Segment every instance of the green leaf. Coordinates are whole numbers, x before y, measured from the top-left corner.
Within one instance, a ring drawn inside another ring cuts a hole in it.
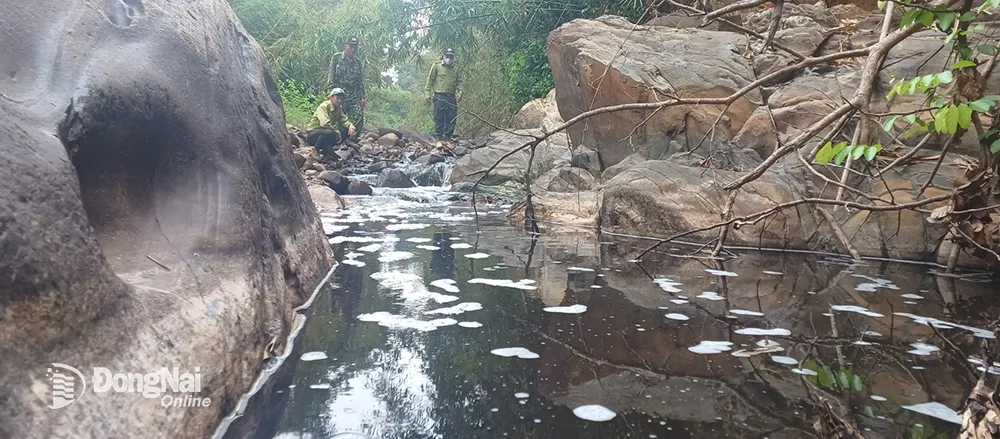
[[[993,106],[993,102],[985,99],[980,99],[980,100],[969,102],[968,105],[973,111],[980,112],[988,112]]]
[[[959,17],[959,21],[967,22],[970,21],[974,20],[978,15],[977,13],[971,11],[967,11],[969,12],[964,13]]]
[[[939,73],[935,75],[939,82],[940,83],[946,84],[952,82],[953,78],[953,75],[951,71],[945,71]]]
[[[983,100],[987,100],[993,102],[995,102],[1000,101],[1000,95],[987,95],[980,98]]]
[[[863,392],[865,388],[865,386],[861,377],[855,374],[853,377],[853,388],[854,390],[859,392]]]
[[[968,104],[962,104],[957,107],[957,122],[958,126],[964,129],[969,128],[972,118],[973,111]]]
[[[886,0],[878,0],[877,5],[878,9],[883,11],[886,5]]]
[[[865,415],[866,416],[870,418],[875,418],[872,407],[867,405],[863,407],[863,411]]]
[[[817,153],[815,157],[815,162],[822,164],[828,164],[832,159],[836,153],[833,146],[831,142],[827,142]]]
[[[951,134],[955,133],[957,130],[959,116],[959,112],[954,105],[949,105],[938,110],[935,116],[934,123],[935,121],[935,127],[938,133]]]
[[[963,60],[955,63],[951,69],[956,70],[968,67],[975,67],[976,63],[972,61],[968,60]]]
[[[997,46],[992,44],[985,44],[977,47],[979,52],[985,55],[991,56],[997,54]]]
[[[938,15],[938,19],[942,30],[947,31],[951,28],[952,24],[957,17],[957,13],[950,12],[948,13],[942,13]]]
[[[915,114],[910,114],[903,116],[903,120],[909,123],[916,123],[917,119],[917,115]]]
[[[884,121],[882,125],[883,129],[887,132],[892,132],[892,129],[896,121],[900,116],[898,115],[894,115],[889,118],[885,121]]]
[[[926,27],[932,26],[936,17],[934,13],[930,11],[922,11],[916,20]]]
[[[849,148],[844,147],[839,150],[834,157],[833,161],[835,165],[840,166],[844,163],[850,152]]]
[[[831,389],[835,386],[835,380],[833,372],[828,365],[823,365],[821,370],[818,373],[819,382],[824,388]]]
[[[870,146],[866,148],[865,149],[865,157],[868,161],[872,161],[880,150],[880,145],[876,146]]]
[[[900,26],[904,28],[912,24],[916,21],[918,16],[921,14],[922,10],[917,8],[913,8],[906,12],[902,18]]]
[[[998,139],[991,144],[990,149],[991,153],[995,153],[1000,152],[1000,139]]]
[[[982,135],[978,136],[978,140],[983,140],[995,134],[1000,133],[1000,130],[989,130],[985,132]]]
[[[979,23],[974,26],[973,31],[981,31],[985,29],[985,23]]]
[[[963,45],[957,48],[961,59],[971,59],[972,57],[972,48],[968,46]]]
[[[851,156],[853,160],[857,160],[859,159],[864,155],[865,151],[865,145],[855,145],[854,147],[853,145],[851,152]]]
[[[843,389],[849,389],[851,384],[850,372],[845,370],[841,370],[837,375],[838,386]]]

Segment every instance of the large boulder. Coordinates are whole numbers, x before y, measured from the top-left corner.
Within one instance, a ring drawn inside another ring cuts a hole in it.
[[[512,128],[517,129],[535,129],[539,128],[546,131],[553,131],[564,122],[558,108],[555,93],[555,89],[553,89],[543,98],[535,99],[524,105],[511,121]]]
[[[521,130],[513,132],[499,131],[492,134],[484,148],[477,149],[458,160],[450,175],[450,183],[474,182],[482,177],[482,173],[499,160],[500,164],[483,179],[483,185],[497,185],[510,181],[522,181],[528,171],[529,149],[524,149],[500,161],[502,157],[514,150],[533,140],[533,136],[539,136],[543,133],[539,130]],[[536,147],[531,171],[532,175],[539,175],[559,165],[568,165],[571,155],[566,134],[559,133],[551,136]]]
[[[666,236],[719,223],[729,194],[720,187],[740,176],[737,172],[688,167],[665,161],[657,160],[643,162],[624,170],[606,183],[600,210],[601,228],[605,231],[656,236]],[[806,248],[816,224],[807,207],[799,206],[785,210],[771,220],[745,225],[730,232],[726,243],[785,248]],[[738,216],[754,213],[773,205],[798,199],[807,191],[802,183],[806,178],[798,173],[778,174],[769,172],[747,185],[732,208],[733,215]],[[692,234],[686,239],[708,241],[717,237],[718,229]]]
[[[562,168],[553,169],[543,174],[533,182],[533,190],[540,192],[576,192],[596,189],[600,184],[592,174],[581,168],[573,167],[560,167]]]
[[[332,257],[317,214],[288,147],[280,96],[262,52],[224,0],[179,3],[165,0],[94,1],[42,0],[4,3],[0,78],[0,255],[0,438],[80,437],[207,438],[259,375],[265,355],[282,352],[295,312],[328,270]],[[192,396],[209,405],[195,408],[163,408],[164,399],[123,392],[93,394],[94,367],[107,367],[114,372],[159,373],[163,367],[200,374],[200,389]],[[53,393],[50,385],[57,372],[77,382],[67,399]],[[86,389],[69,370],[52,364],[65,364],[82,372]],[[274,383],[260,391],[273,392]]]
[[[334,212],[342,209],[346,207],[344,200],[340,197],[338,193],[328,186],[313,184],[307,187],[311,199],[316,208],[320,212]]]
[[[371,186],[367,182],[356,180],[354,180],[349,183],[348,190],[350,195],[355,195],[370,196],[373,194],[373,190]]]
[[[677,95],[686,98],[724,98],[755,80],[754,73],[749,62],[740,55],[746,43],[745,37],[734,33],[650,26],[636,26],[620,17],[605,16],[595,20],[574,20],[556,29],[549,35],[548,54],[553,72],[559,111],[566,121],[588,110],[612,105],[662,101]],[[695,146],[713,127],[726,105],[685,105],[638,111],[622,111],[598,115],[570,127],[568,131],[574,145],[582,145],[598,150],[602,168],[611,167],[635,151],[646,157],[666,157],[670,152],[671,140],[678,139],[681,145]],[[734,102],[715,130],[715,141],[729,140],[739,130],[761,100],[758,92],[754,91]]]
[[[348,195],[348,187],[350,183],[349,179],[348,179],[338,172],[327,170],[319,173],[317,177],[324,182],[339,195]]]
[[[379,173],[376,185],[380,187],[395,188],[411,188],[416,186],[416,185],[407,174],[402,171],[397,169],[389,168],[382,171]]]

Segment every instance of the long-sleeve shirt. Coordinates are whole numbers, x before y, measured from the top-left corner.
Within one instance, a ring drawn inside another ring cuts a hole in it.
[[[445,66],[441,60],[432,65],[428,74],[425,90],[428,97],[436,93],[458,93],[461,89],[461,73],[458,67],[454,63],[450,66]]]
[[[349,128],[353,126],[348,117],[341,107],[334,106],[332,101],[328,99],[322,102],[315,111],[310,122],[306,127],[307,131],[320,128],[325,128],[335,130],[342,128]]]
[[[343,52],[334,55],[331,59],[329,70],[330,78],[329,88],[340,88],[344,89],[346,93],[345,98],[349,101],[359,101],[365,98],[365,90],[363,74],[362,60],[356,56],[352,58],[346,58]]]

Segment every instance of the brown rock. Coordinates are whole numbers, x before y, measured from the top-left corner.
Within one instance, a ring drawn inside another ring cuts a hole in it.
[[[399,138],[394,132],[390,132],[380,137],[377,142],[380,146],[387,147],[391,147],[396,146],[399,142]]]
[[[308,192],[317,210],[321,212],[332,212],[340,210],[346,207],[344,200],[330,187],[319,185],[308,185]]]
[[[739,55],[746,39],[734,33],[638,26],[634,32],[632,24],[619,17],[606,16],[595,20],[573,20],[550,33],[548,51],[556,86],[558,107],[564,119],[569,119],[588,109],[619,104],[656,101],[667,95],[681,95],[687,97],[725,97],[753,81],[755,77],[749,62]],[[574,144],[599,149],[604,166],[611,166],[637,151],[645,156],[654,155],[667,148],[676,135],[699,140],[711,128],[725,106],[670,106],[659,110],[621,112],[599,115],[567,129]],[[732,104],[727,113],[730,122],[717,126],[715,139],[727,140],[739,130],[762,99],[755,90]],[[618,48],[623,40],[625,44],[620,54]],[[609,68],[605,67],[613,58],[615,63]]]

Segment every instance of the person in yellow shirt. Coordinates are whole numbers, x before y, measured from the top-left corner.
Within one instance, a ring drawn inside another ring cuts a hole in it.
[[[306,127],[307,133],[306,141],[309,145],[314,146],[323,158],[329,157],[334,154],[334,146],[341,144],[347,139],[355,135],[355,126],[349,120],[347,115],[344,111],[343,102],[346,92],[340,88],[335,88],[328,94],[328,98],[320,104],[315,111],[310,122]]]
[[[441,60],[431,65],[427,78],[425,88],[426,99],[433,102],[433,112],[435,127],[435,136],[448,140],[453,140],[458,113],[458,104],[461,100],[461,71],[455,64],[455,54],[451,48],[445,50]]]

